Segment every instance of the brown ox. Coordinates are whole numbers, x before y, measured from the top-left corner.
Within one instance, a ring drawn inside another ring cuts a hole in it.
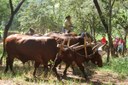
[[[7,55],[6,63],[5,74],[8,70],[8,68],[9,66],[11,70],[14,74],[13,68],[13,64],[14,58],[18,58],[20,60],[24,63],[28,61],[28,60],[32,60],[35,61],[35,65],[34,66],[35,68],[33,74],[35,77],[36,69],[40,66],[38,65],[43,64],[45,68],[46,66],[47,68],[48,61],[50,60],[54,60],[55,57],[57,52],[58,52],[58,48],[56,46],[57,44],[55,39],[48,37],[37,37],[24,35],[18,34],[14,34],[16,35],[11,35],[6,38],[6,42],[5,47],[6,47]]]
[[[70,49],[64,50],[66,51],[62,50],[61,52],[62,52],[58,57],[55,63],[54,69],[53,69],[56,73],[56,74],[59,79],[59,76],[56,70],[56,68],[61,61],[64,61],[66,63],[66,67],[63,74],[64,74],[63,77],[67,76],[66,75],[67,70],[70,65],[71,65],[74,60],[76,63],[77,64],[84,75],[84,76],[87,80],[87,76],[84,71],[84,67],[82,65],[83,62],[87,62],[90,61],[96,65],[99,65],[97,66],[102,67],[103,63],[102,65],[102,58],[98,51],[98,48],[93,50],[93,46],[90,46],[90,45],[86,47],[87,55],[89,56],[84,57],[85,53],[85,49],[84,48],[78,51],[73,51]],[[69,45],[69,46],[74,44],[79,43],[79,45],[83,45],[84,43],[84,37],[78,36],[70,36],[69,34],[69,36],[62,34],[54,33],[52,33],[46,36],[50,36],[56,39],[58,43],[59,43],[65,40],[65,45]],[[68,43],[68,41],[70,38],[70,43]]]
[[[69,46],[74,44],[79,43],[79,45],[83,45],[84,43],[84,38],[80,36],[67,36],[64,34],[55,33],[51,33],[46,36],[48,36],[52,37],[56,39],[58,43],[63,42],[65,39],[65,43],[63,44],[67,45],[67,43]],[[97,45],[98,47],[95,47],[97,49],[92,50],[94,49],[92,49],[94,45],[90,45],[86,47],[87,55],[89,55],[93,53],[94,51],[98,49],[99,46],[100,47],[101,46]],[[85,55],[85,49],[84,48],[78,51],[77,52],[82,55]],[[96,66],[97,64],[100,68],[102,65],[101,61],[100,63],[99,63],[92,61],[94,60],[90,60],[94,63],[96,63]],[[99,58],[96,58],[100,60],[101,56],[99,54]],[[68,43],[68,41],[70,38],[70,42]],[[97,55],[97,57],[98,57],[98,56]],[[98,61],[98,60],[97,59],[97,61]]]
[[[87,79],[88,81],[88,78],[85,72],[84,71],[84,65],[83,67],[82,63],[87,62],[90,60],[91,62],[99,66],[100,68],[102,65],[102,60],[101,56],[98,52],[98,50],[97,50],[93,52],[92,53],[92,54],[85,56],[86,55],[82,55],[77,51],[71,48],[63,48],[65,49],[61,49],[61,53],[59,55],[58,53],[57,59],[53,68],[53,69],[55,72],[59,80],[59,78],[60,78],[57,72],[56,67],[62,62],[60,61],[64,61],[66,63],[66,67],[63,73],[63,77],[66,77],[66,73],[68,68],[72,63],[74,60],[75,62],[82,72],[86,80]],[[87,46],[88,51],[92,51],[92,47],[91,46]]]

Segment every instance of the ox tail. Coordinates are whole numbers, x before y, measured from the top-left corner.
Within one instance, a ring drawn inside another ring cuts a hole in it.
[[[5,41],[4,39],[3,46],[3,50],[0,60],[0,65],[2,65],[2,61],[4,56],[6,52],[5,45]]]

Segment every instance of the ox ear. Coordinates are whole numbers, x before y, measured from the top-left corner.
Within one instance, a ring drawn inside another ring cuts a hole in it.
[[[61,51],[65,51],[69,49],[66,45],[58,44],[57,45],[57,49],[58,47]]]
[[[95,53],[91,53],[93,54],[87,55],[88,60],[89,59],[92,59],[93,58]]]
[[[95,51],[91,54],[86,56],[89,58],[90,59],[94,58],[97,53],[99,53],[98,50]]]

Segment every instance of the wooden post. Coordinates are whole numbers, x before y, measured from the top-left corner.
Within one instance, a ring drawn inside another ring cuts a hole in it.
[[[68,48],[70,45],[70,41],[71,39],[69,37],[67,44]]]
[[[86,46],[86,37],[84,37],[84,45],[85,53],[85,57],[87,57],[87,53]]]

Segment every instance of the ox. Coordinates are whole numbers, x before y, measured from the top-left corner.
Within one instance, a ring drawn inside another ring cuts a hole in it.
[[[70,48],[60,48],[61,46],[59,47],[60,49],[61,51],[62,52],[57,55],[57,61],[56,59],[55,64],[53,68],[53,69],[55,72],[59,80],[60,78],[60,77],[58,73],[57,72],[56,67],[62,62],[60,61],[64,61],[66,63],[66,67],[63,73],[63,77],[66,77],[66,73],[68,68],[72,63],[74,60],[75,62],[82,72],[86,80],[87,79],[88,81],[88,78],[85,72],[84,71],[84,65],[83,67],[82,63],[87,62],[90,60],[91,60],[91,62],[99,66],[100,68],[102,65],[102,60],[101,56],[98,52],[98,50],[97,50],[93,52],[91,53],[93,54],[87,55],[85,58],[85,55],[81,55],[77,50],[77,47],[74,48],[76,49],[72,48],[68,47]],[[90,46],[85,47],[90,50],[87,51],[91,50],[89,51],[92,51],[92,47]]]
[[[84,76],[87,80],[87,76],[84,71],[84,67],[82,65],[83,62],[88,62],[90,61],[96,65],[99,65],[97,66],[102,67],[102,58],[100,54],[99,54],[97,46],[94,47],[97,48],[97,49],[94,49],[93,46],[89,45],[88,47],[88,44],[86,48],[87,54],[89,56],[84,57],[85,53],[85,49],[84,48],[80,50],[76,51],[72,51],[71,49],[63,50],[61,51],[61,55],[60,53],[55,63],[55,67],[54,65],[53,69],[55,72],[59,80],[59,78],[60,78],[56,70],[56,66],[57,68],[58,64],[62,63],[60,62],[63,61],[66,63],[66,67],[64,71],[63,76],[64,78],[66,75],[66,73],[68,68],[72,63],[74,60],[76,63],[77,64],[84,75]],[[59,43],[65,40],[65,43],[64,44],[69,46],[75,44],[75,43],[79,43],[79,45],[83,45],[84,43],[84,37],[79,36],[75,36],[62,34],[55,33],[51,33],[46,36],[50,36],[56,39],[58,43]],[[68,41],[70,38],[70,44]],[[88,40],[89,40],[90,43],[90,39],[85,39]],[[86,38],[88,37],[87,35]]]
[[[14,34],[16,35],[11,35],[6,38],[5,42],[6,42],[5,46],[7,54],[6,63],[5,73],[7,72],[9,67],[10,67],[10,69],[14,74],[13,68],[13,64],[14,58],[18,58],[20,60],[24,63],[28,61],[29,60],[35,61],[35,65],[34,66],[35,68],[33,73],[34,77],[36,73],[36,69],[40,66],[38,65],[43,64],[47,69],[48,61],[50,60],[54,60],[56,56],[56,54],[58,51],[56,40],[52,38],[48,37],[37,37],[24,35],[18,34]]]

